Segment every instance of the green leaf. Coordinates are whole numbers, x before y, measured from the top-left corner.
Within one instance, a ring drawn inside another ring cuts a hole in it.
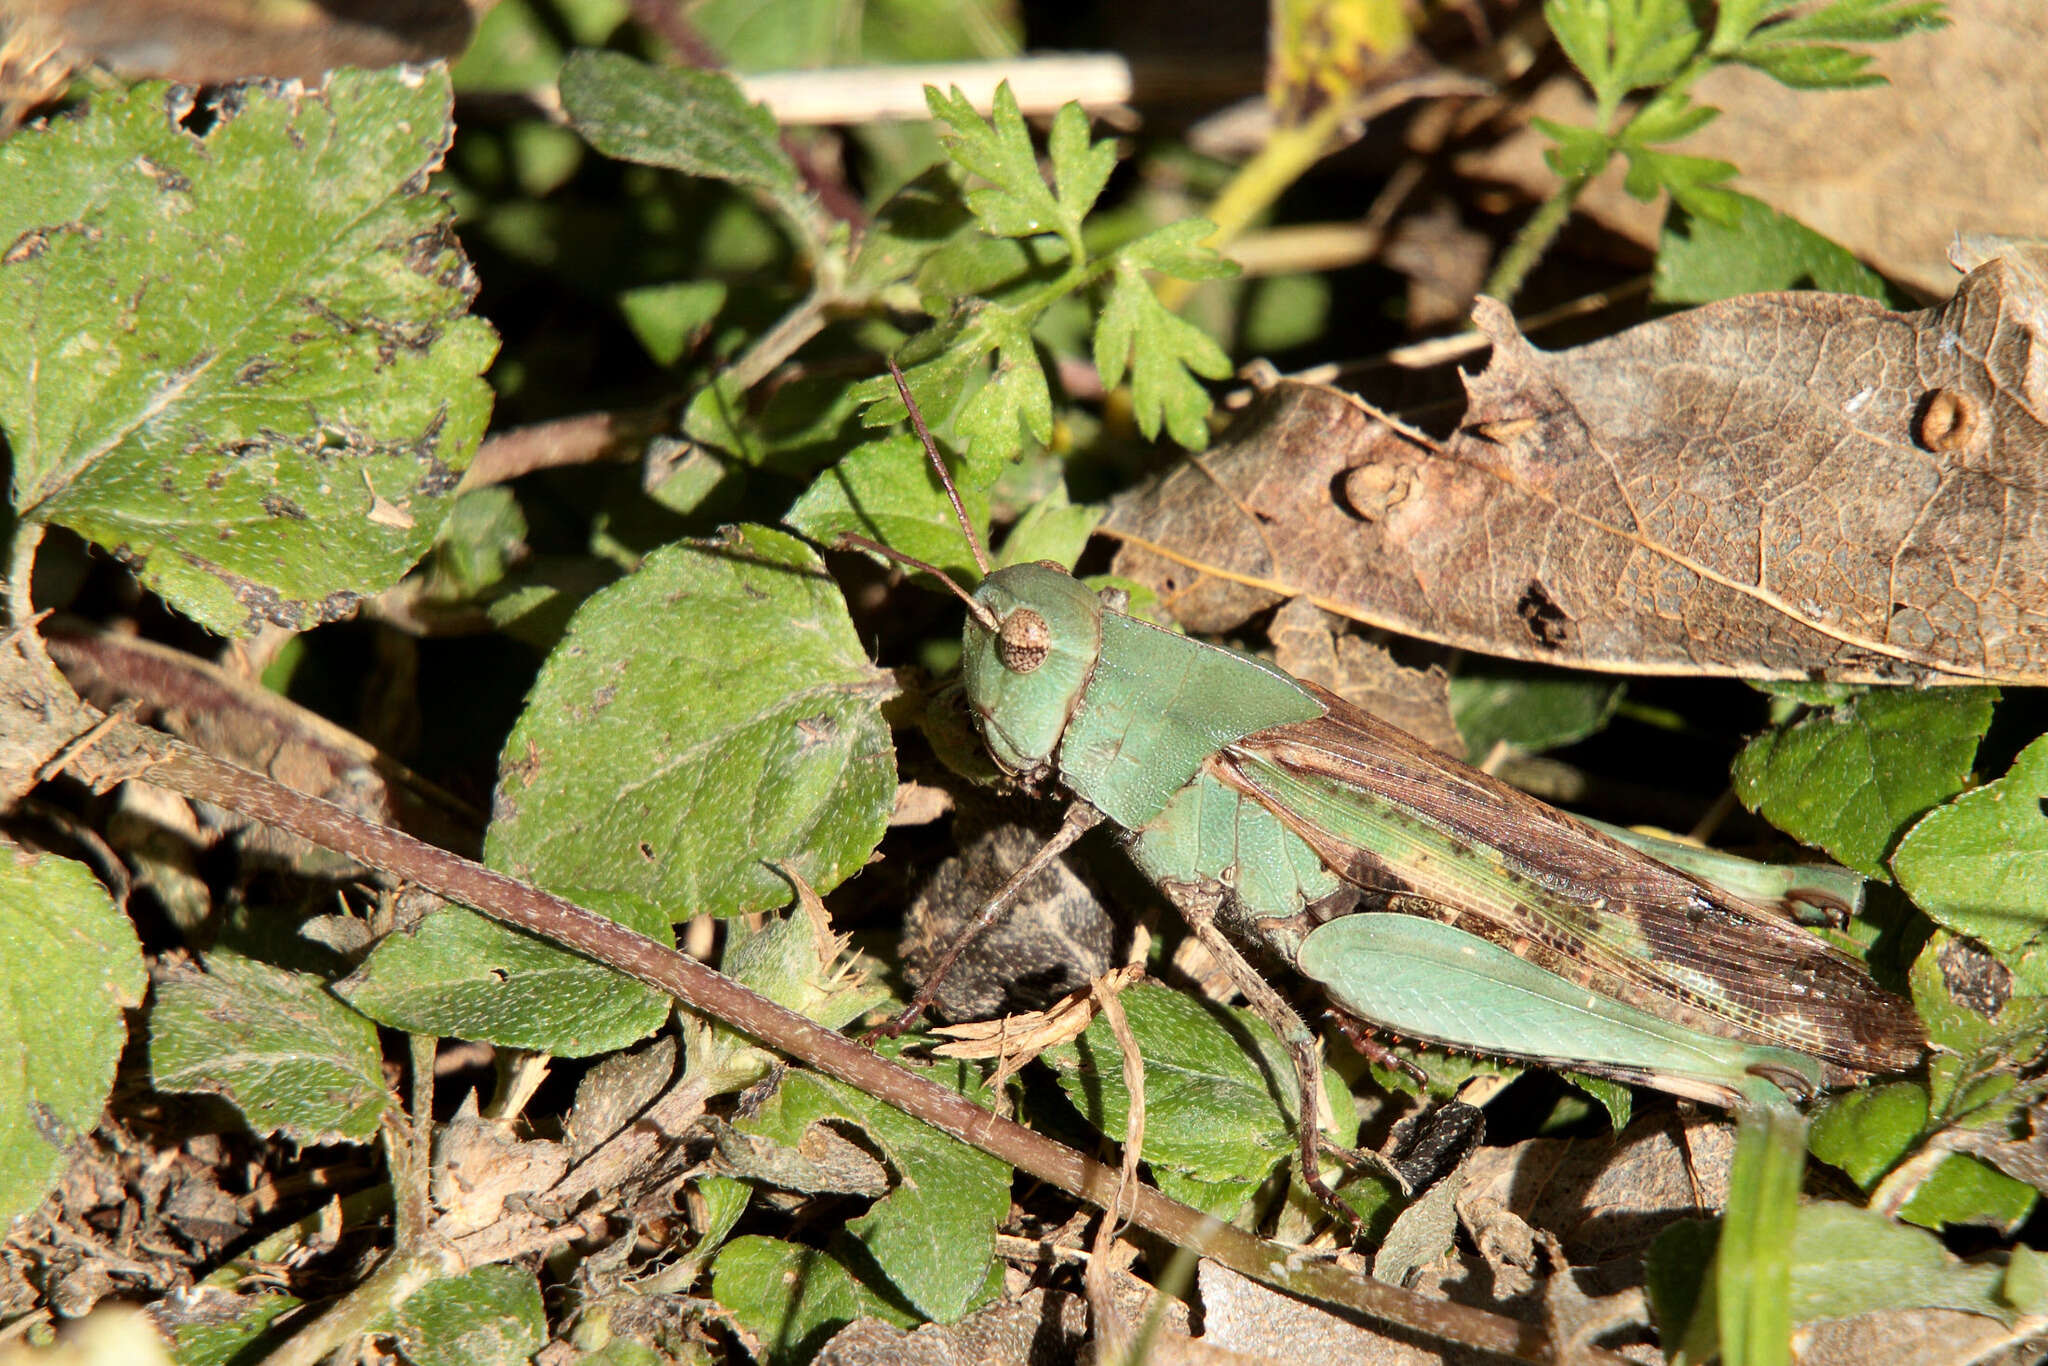
[[[728,294],[723,281],[681,281],[635,287],[618,294],[617,302],[627,324],[652,359],[660,366],[674,365],[717,316]]]
[[[1038,308],[1016,308],[977,298],[961,299],[947,319],[913,337],[899,357],[907,383],[933,431],[952,430],[968,461],[954,475],[964,494],[969,487],[988,488],[1004,462],[1021,452],[1025,433],[1044,444],[1053,438],[1050,389],[1030,331]],[[854,386],[853,395],[867,404],[861,419],[869,427],[888,426],[908,417],[889,375]],[[997,352],[997,363],[979,388],[972,386],[990,352]]]
[[[2023,750],[2005,776],[1933,810],[1902,837],[1891,864],[1903,890],[1937,923],[1982,942],[2011,967],[2042,952],[2048,932],[2048,737],[2042,737]]]
[[[2033,1187],[1966,1154],[1949,1153],[1897,1212],[1901,1221],[1938,1231],[1951,1225],[1990,1225],[2005,1233],[2016,1229],[2032,1210],[2038,1194]]]
[[[1918,1082],[1902,1081],[1844,1092],[1830,1098],[1816,1115],[1809,1143],[1814,1157],[1844,1170],[1863,1190],[1870,1190],[1911,1148],[1925,1128],[1929,1115],[1929,1099],[1925,1087]]]
[[[449,907],[429,915],[415,930],[387,935],[354,974],[336,985],[336,992],[370,1019],[411,1033],[452,1037],[577,1057],[620,1049],[659,1029],[671,1010],[669,997],[613,969],[461,907]],[[601,908],[629,928],[669,943],[668,913],[629,902]]]
[[[1210,396],[1192,377],[1224,378],[1231,372],[1228,357],[1209,335],[1162,305],[1142,273],[1145,268],[1157,269],[1184,279],[1218,278],[1230,271],[1199,243],[1214,230],[1205,220],[1181,220],[1118,251],[1107,300],[1095,327],[1094,358],[1106,389],[1120,385],[1129,366],[1135,419],[1146,437],[1155,439],[1163,425],[1178,444],[1198,451],[1207,445]]]
[[[719,1251],[712,1268],[712,1295],[760,1345],[760,1355],[772,1366],[797,1366],[811,1360],[834,1333],[857,1318],[872,1316],[901,1320],[880,1298],[864,1290],[845,1267],[827,1252],[783,1239],[751,1235],[734,1239]]]
[[[1052,492],[1029,507],[1012,526],[995,558],[997,568],[1040,560],[1052,560],[1071,570],[1106,512],[1095,505],[1071,503],[1063,481]]]
[[[886,989],[868,978],[857,957],[849,963],[842,959],[843,943],[805,914],[796,911],[770,919],[763,927],[731,943],[718,966],[728,977],[832,1030],[841,1028],[887,997]],[[682,1030],[689,1074],[720,1094],[754,1084],[774,1066],[777,1058],[745,1036],[714,1020],[685,1016]]]
[[[1980,688],[1948,688],[1919,692],[1907,690],[1875,691],[1752,740],[1737,757],[1732,774],[1736,793],[1744,804],[1799,840],[1824,849],[1839,862],[1873,878],[1888,879],[1884,861],[1898,837],[1915,818],[1964,787],[1977,745],[1989,724],[1996,690]]]
[[[173,1331],[173,1359],[181,1366],[241,1366],[264,1359],[273,1343],[264,1342],[276,1320],[304,1303],[299,1297],[283,1293],[232,1294],[220,1290],[210,1278],[205,1284],[205,1312],[177,1324]]]
[[[1790,1252],[1791,1322],[1800,1324],[1852,1317],[1867,1312],[1942,1307],[2013,1322],[2017,1310],[2003,1295],[2005,1268],[1989,1263],[1958,1261],[1932,1233],[1894,1222],[1878,1212],[1833,1201],[1813,1201],[1800,1206]],[[1701,1284],[1701,1273],[1713,1252],[1716,1232],[1711,1224],[1686,1220],[1660,1233],[1648,1256],[1646,1285],[1667,1351],[1682,1351],[1685,1360],[1706,1361],[1719,1349],[1714,1294]]]
[[[1594,91],[1603,126],[1629,90],[1663,85],[1681,70],[1704,39],[1686,0],[1546,0],[1544,14],[1560,45]]]
[[[351,613],[361,597],[392,585],[429,547],[488,418],[491,392],[479,377],[497,346],[488,325],[465,314],[475,286],[441,198],[423,188],[448,146],[450,93],[445,71],[335,72],[317,95],[289,83],[240,86],[214,98],[215,123],[202,138],[180,124],[195,100],[193,89],[156,82],[94,96],[83,113],[20,131],[0,148],[0,318],[0,424],[12,449],[15,509],[24,519],[67,526],[130,562],[148,586],[209,629],[246,636],[269,622],[297,630]]]
[[[1885,76],[1868,70],[1872,58],[1867,54],[1832,45],[1793,45],[1751,44],[1736,53],[1736,60],[1768,75],[1789,88],[1804,90],[1850,89],[1886,84]]]
[[[1808,40],[1843,42],[1885,41],[1900,38],[1912,33],[1940,29],[1948,25],[1940,0],[1838,0],[1834,3],[1771,25],[1756,35],[1759,40],[1781,42]],[[1772,7],[1781,10],[1793,8],[1788,3]]]
[[[1737,168],[1730,162],[1624,145],[1622,150],[1630,168],[1623,184],[1629,194],[1645,202],[1655,198],[1660,190],[1669,192],[1673,200],[1695,215],[1725,224],[1732,222],[1739,210],[1738,195],[1721,185],[1736,174]]]
[[[954,510],[915,435],[899,434],[869,441],[852,451],[813,483],[789,510],[784,522],[818,543],[829,547],[841,533],[855,532],[946,570],[958,583],[971,583],[977,573],[971,551]],[[970,487],[960,492],[977,537],[986,543],[987,499],[985,491]]]
[[[722,180],[764,192],[815,254],[824,237],[820,216],[781,140],[773,115],[763,106],[750,103],[730,75],[695,67],[657,67],[613,52],[578,50],[564,64],[559,82],[561,101],[573,127],[597,150],[609,157],[677,170],[687,175]]]
[[[2048,1042],[2048,994],[2039,978],[2026,975],[2031,970],[2038,973],[2040,954],[2032,952],[2021,959],[2021,972],[2015,973],[1976,942],[1937,928],[1913,961],[1909,974],[1912,999],[1933,1044],[1957,1056],[1937,1055],[1930,1065],[1930,1085],[1937,1114],[1951,1109],[1952,1092],[1964,1068],[1997,1067],[2009,1062],[2030,1062]]]
[[[1660,239],[1653,281],[1653,298],[1663,303],[1699,304],[1740,294],[1805,289],[1854,294],[1890,303],[1892,293],[1882,276],[1866,267],[1846,249],[1802,223],[1749,196],[1737,194],[1735,222],[1726,224],[1692,215],[1680,207],[1667,216]]]
[[[1146,1118],[1142,1156],[1156,1168],[1170,1167],[1202,1181],[1260,1180],[1295,1149],[1292,1117],[1298,1108],[1299,1088],[1289,1055],[1270,1029],[1248,1012],[1206,1004],[1168,988],[1140,983],[1119,996],[1145,1065]],[[1105,1019],[1098,1017],[1080,1038],[1044,1053],[1071,1101],[1095,1127],[1121,1142],[1127,1137],[1128,1104],[1122,1051]],[[1338,1125],[1337,1141],[1349,1143],[1353,1108],[1347,1092],[1326,1073]]]
[[[1499,742],[1531,754],[1575,743],[1605,728],[1624,695],[1625,685],[1609,678],[1571,675],[1488,662],[1449,680],[1448,696],[1453,719],[1475,762],[1484,760]]]
[[[1717,117],[1720,111],[1715,107],[1693,103],[1689,95],[1683,91],[1665,91],[1645,105],[1627,124],[1622,133],[1622,141],[1639,146],[1655,143],[1676,141],[1697,132]]]
[[[0,839],[0,1061],[0,1229],[41,1203],[68,1163],[72,1144],[96,1127],[127,1035],[122,1010],[140,1005],[147,981],[135,930],[85,864],[50,854],[30,853]]]
[[[852,1124],[864,1133],[895,1179],[892,1189],[844,1227],[847,1236],[859,1243],[875,1268],[888,1279],[890,1292],[928,1318],[950,1323],[983,1301],[994,1254],[995,1230],[1008,1211],[1011,1173],[1007,1165],[842,1083],[807,1072],[792,1072],[758,1112],[735,1127],[795,1148],[814,1124]],[[953,1081],[964,1080],[965,1070],[955,1070]]]
[[[382,1057],[374,1024],[330,993],[324,980],[218,950],[206,957],[206,973],[176,976],[159,984],[150,1018],[150,1062],[153,1084],[162,1091],[216,1093],[234,1105],[257,1135],[280,1134],[301,1143],[369,1140],[391,1100],[382,1075]]]
[[[1615,144],[1607,135],[1595,129],[1563,124],[1542,117],[1533,117],[1530,122],[1541,132],[1553,139],[1559,145],[1545,151],[1546,160],[1553,170],[1566,179],[1586,179],[1598,174],[1612,156]]]
[[[935,119],[946,126],[942,136],[950,160],[992,187],[968,192],[967,204],[989,233],[1002,237],[1022,237],[1052,232],[1078,245],[1082,220],[1100,194],[1116,158],[1112,139],[1089,143],[1086,116],[1077,105],[1069,104],[1056,116],[1049,148],[1056,190],[1044,179],[1017,101],[1006,80],[997,89],[989,121],[984,121],[957,86],[948,95],[927,87],[927,102]]]
[[[460,1276],[433,1281],[405,1299],[394,1314],[394,1331],[406,1359],[415,1366],[519,1366],[548,1343],[547,1322],[535,1272],[515,1265],[483,1265]]]
[[[781,532],[742,526],[720,541],[679,543],[650,555],[634,574],[588,598],[542,670],[504,749],[485,857],[491,865],[588,904],[642,904],[678,921],[697,915],[736,916],[788,903],[791,885],[769,865],[785,863],[822,895],[863,866],[880,839],[895,793],[893,749],[878,707],[894,688],[889,675],[871,666],[835,585],[812,550]]]

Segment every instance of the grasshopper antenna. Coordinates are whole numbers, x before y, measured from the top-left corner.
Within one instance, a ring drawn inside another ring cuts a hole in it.
[[[990,573],[990,563],[967,515],[950,473],[929,432],[921,411],[908,386],[905,375],[893,357],[886,357],[887,364],[897,390],[923,446],[947,493],[980,573],[985,577]]]
[[[999,631],[1001,624],[990,608],[977,600],[941,569],[870,539],[853,533],[842,533],[835,541],[835,549],[855,548],[867,551],[916,571],[925,573],[936,579],[965,603],[971,615],[982,628],[992,633]]]

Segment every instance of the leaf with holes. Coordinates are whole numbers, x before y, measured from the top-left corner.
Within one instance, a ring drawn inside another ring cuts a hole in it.
[[[317,89],[282,82],[228,87],[201,108],[190,88],[154,83],[94,95],[82,112],[0,142],[0,363],[0,425],[13,452],[13,505],[23,519],[65,525],[129,561],[149,586],[211,630],[246,635],[269,622],[296,630],[349,614],[361,597],[392,585],[431,545],[492,407],[481,375],[497,345],[488,325],[466,314],[475,285],[441,196],[425,188],[451,138],[449,79],[435,69],[335,73]]]

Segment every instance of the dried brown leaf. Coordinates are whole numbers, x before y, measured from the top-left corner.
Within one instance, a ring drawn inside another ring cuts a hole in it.
[[[2038,246],[1961,244],[1958,264],[1976,264],[1948,305],[1904,314],[1854,296],[1793,292],[1739,297],[1661,319],[1587,346],[1549,354],[1530,346],[1501,304],[1483,299],[1474,316],[1495,346],[1486,370],[1466,380],[1470,404],[1458,430],[1439,444],[1333,389],[1283,383],[1258,400],[1221,445],[1115,509],[1107,527],[1126,540],[1113,571],[1148,584],[1190,630],[1225,631],[1280,597],[1297,596],[1375,626],[1507,657],[1612,671],[1873,682],[2048,682],[2048,365],[2048,290]]]

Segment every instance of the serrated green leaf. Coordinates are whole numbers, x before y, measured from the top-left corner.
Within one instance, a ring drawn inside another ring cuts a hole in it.
[[[1536,116],[1530,123],[1559,145],[1545,151],[1546,162],[1562,177],[1569,179],[1589,178],[1601,172],[1613,154],[1615,144],[1607,135],[1595,129],[1563,124]]]
[[[1532,754],[1574,743],[1604,729],[1625,693],[1625,685],[1605,677],[1575,676],[1534,669],[1519,670],[1513,665],[1488,663],[1449,680],[1448,699],[1453,719],[1475,761],[1485,759],[1499,742]]]
[[[1815,1157],[1843,1170],[1865,1191],[1873,1187],[1911,1148],[1926,1126],[1930,1111],[1927,1090],[1918,1082],[1902,1081],[1848,1091],[1832,1097],[1816,1113],[1808,1146]]]
[[[1087,145],[1085,116],[1074,106],[1079,122],[1055,119],[1066,161],[1058,193],[1045,182],[1017,101],[1006,80],[997,88],[989,121],[984,121],[957,86],[946,94],[928,86],[926,99],[935,119],[946,126],[941,135],[949,158],[961,168],[989,183],[990,188],[969,191],[965,200],[988,233],[1014,238],[1051,232],[1078,243],[1081,219],[1108,178],[1106,168],[1097,174],[1102,156],[1114,159],[1113,144]],[[1085,203],[1068,195],[1086,192]]]
[[[1849,251],[1800,222],[1747,195],[1737,195],[1737,219],[1730,225],[1692,216],[1681,207],[1668,215],[1660,238],[1652,292],[1659,302],[1697,304],[1742,294],[1797,289],[1814,289],[1891,301],[1891,291],[1882,277],[1862,264]],[[1840,685],[1792,684],[1808,690],[1801,700],[1820,700],[1814,691]]]
[[[950,317],[914,337],[898,358],[908,385],[932,431],[952,431],[967,461],[953,473],[963,492],[972,487],[985,491],[1004,462],[1022,451],[1024,428],[1043,443],[1052,435],[1050,390],[1030,334],[1031,314],[983,299],[960,299]],[[869,427],[888,426],[908,418],[889,375],[853,387],[854,399],[866,403],[861,420]],[[998,361],[978,387],[974,383],[992,350]]]
[[[1174,222],[1126,243],[1115,250],[1114,255],[1120,263],[1192,281],[1233,278],[1240,272],[1237,264],[1221,256],[1207,242],[1215,233],[1214,225],[1203,218],[1187,218]]]
[[[1666,91],[1645,105],[1627,124],[1622,135],[1624,141],[1637,145],[1676,141],[1700,130],[1712,121],[1721,112],[1716,107],[1694,103],[1685,91]]]
[[[1953,1225],[1989,1225],[2006,1234],[2016,1229],[2031,1211],[2038,1196],[2034,1188],[1967,1154],[1949,1153],[1898,1211],[1900,1221],[1938,1231]]]
[[[1733,772],[1735,791],[1744,804],[1796,838],[1823,849],[1841,863],[1874,878],[1890,880],[1883,861],[1902,832],[1915,818],[1963,788],[1979,740],[1989,725],[1996,690],[1952,687],[1922,692],[1894,690],[1872,692],[1752,740],[1737,757]]]
[[[1686,0],[1546,0],[1544,14],[1561,46],[1594,91],[1603,127],[1629,90],[1661,85],[1677,75],[1705,39]]]
[[[1648,202],[1663,190],[1693,214],[1721,224],[1732,223],[1739,211],[1738,196],[1721,185],[1738,172],[1734,164],[1716,159],[1690,156],[1627,145],[1621,149],[1630,167],[1623,186],[1635,198]]]
[[[1607,0],[1545,0],[1544,17],[1559,45],[1593,90],[1603,107],[1626,93],[1625,87],[1617,90],[1611,50],[1610,19]]]
[[[1801,90],[1853,89],[1888,83],[1883,75],[1868,70],[1872,58],[1867,54],[1836,46],[1812,44],[1788,45],[1759,43],[1745,46],[1735,56],[1736,61],[1765,73],[1787,87]]]
[[[636,903],[678,921],[697,915],[733,916],[787,904],[791,885],[769,865],[786,864],[822,895],[862,866],[880,838],[895,790],[893,750],[878,708],[892,681],[870,664],[833,582],[814,553],[791,536],[744,526],[717,542],[681,542],[650,555],[632,576],[595,594],[579,608],[564,640],[546,662],[504,750],[485,856],[492,866],[603,908]]]
[[[1090,141],[1089,120],[1079,104],[1070,102],[1062,107],[1055,116],[1048,140],[1047,148],[1059,200],[1077,222],[1094,207],[1115,167],[1116,149],[1112,139]]]
[[[591,960],[460,907],[448,907],[427,917],[413,932],[388,935],[354,974],[336,985],[336,992],[371,1019],[411,1033],[452,1037],[579,1058],[624,1047],[660,1029],[672,1006],[667,996]],[[627,927],[667,942],[671,933],[665,912],[627,902],[603,909]]]
[[[2004,777],[1956,798],[1922,818],[1901,839],[1891,862],[1902,889],[1937,923],[1982,942],[2011,967],[2048,947],[2048,784],[2048,736],[2024,749]]]
[[[792,1072],[759,1111],[735,1125],[740,1129],[794,1148],[813,1124],[843,1122],[859,1126],[882,1157],[895,1181],[892,1189],[844,1228],[888,1280],[891,1291],[926,1317],[947,1323],[981,1303],[994,1253],[994,1232],[1009,1208],[1010,1170],[1006,1164],[841,1083],[807,1072]],[[966,1075],[953,1063],[955,1083]]]
[[[570,55],[559,76],[560,99],[573,127],[598,151],[612,158],[673,169],[688,175],[723,180],[764,192],[815,252],[822,240],[819,211],[804,189],[795,165],[783,149],[774,116],[763,106],[750,103],[733,78],[721,72],[694,67],[658,67],[612,52],[580,50]]]
[[[159,984],[150,1017],[150,1063],[153,1082],[160,1091],[216,1093],[232,1103],[258,1135],[280,1134],[302,1143],[369,1140],[389,1103],[375,1025],[333,995],[323,980],[218,950],[206,958],[206,973],[175,977]]]
[[[461,1275],[433,1281],[405,1299],[394,1313],[393,1329],[406,1359],[415,1366],[518,1366],[547,1344],[547,1324],[539,1286],[533,1271],[518,1266],[501,1264],[480,1267]]]
[[[1917,31],[1932,31],[1946,26],[1948,21],[1938,0],[1836,0],[1836,2],[1769,26],[1756,36],[1769,41],[1791,41],[1870,42],[1896,39]],[[1788,3],[1774,6],[1778,11],[1793,8]]]
[[[1094,357],[1106,388],[1120,384],[1129,367],[1134,417],[1146,438],[1156,438],[1163,426],[1176,443],[1193,451],[1207,447],[1209,435],[1206,420],[1213,401],[1194,375],[1220,379],[1230,373],[1228,357],[1208,334],[1163,306],[1138,268],[1128,260],[1119,260],[1094,335]]]
[[[1146,1120],[1142,1155],[1156,1170],[1164,1166],[1207,1182],[1259,1180],[1294,1150],[1292,1118],[1300,1097],[1290,1056],[1270,1029],[1248,1012],[1209,1005],[1167,988],[1141,983],[1119,996],[1145,1065]],[[1122,1051],[1106,1021],[1098,1017],[1080,1038],[1044,1053],[1070,1100],[1094,1126],[1121,1142],[1127,1135],[1129,1097],[1124,1080]],[[1342,1144],[1350,1142],[1353,1108],[1340,1083],[1325,1073]]]
[[[39,1204],[64,1170],[73,1143],[96,1127],[127,1035],[122,1011],[140,1004],[147,981],[135,930],[85,864],[50,854],[30,853],[0,839],[0,1061],[0,1229]]]
[[[784,522],[821,545],[831,546],[841,533],[858,533],[947,571],[959,583],[970,584],[976,575],[973,551],[916,435],[900,434],[871,440],[849,452],[836,466],[820,475],[788,511]],[[988,515],[986,491],[969,486],[959,492],[977,537],[986,543]]]
[[[479,377],[497,347],[489,326],[465,314],[475,286],[440,196],[423,189],[450,140],[448,76],[431,71],[335,72],[317,93],[289,83],[236,87],[214,98],[215,123],[202,138],[181,125],[195,92],[156,81],[94,96],[81,114],[23,130],[0,148],[0,317],[0,424],[12,449],[14,507],[24,519],[65,525],[128,560],[150,587],[209,629],[244,636],[271,622],[297,631],[350,613],[362,596],[388,588],[428,549],[490,413],[490,390]]]

